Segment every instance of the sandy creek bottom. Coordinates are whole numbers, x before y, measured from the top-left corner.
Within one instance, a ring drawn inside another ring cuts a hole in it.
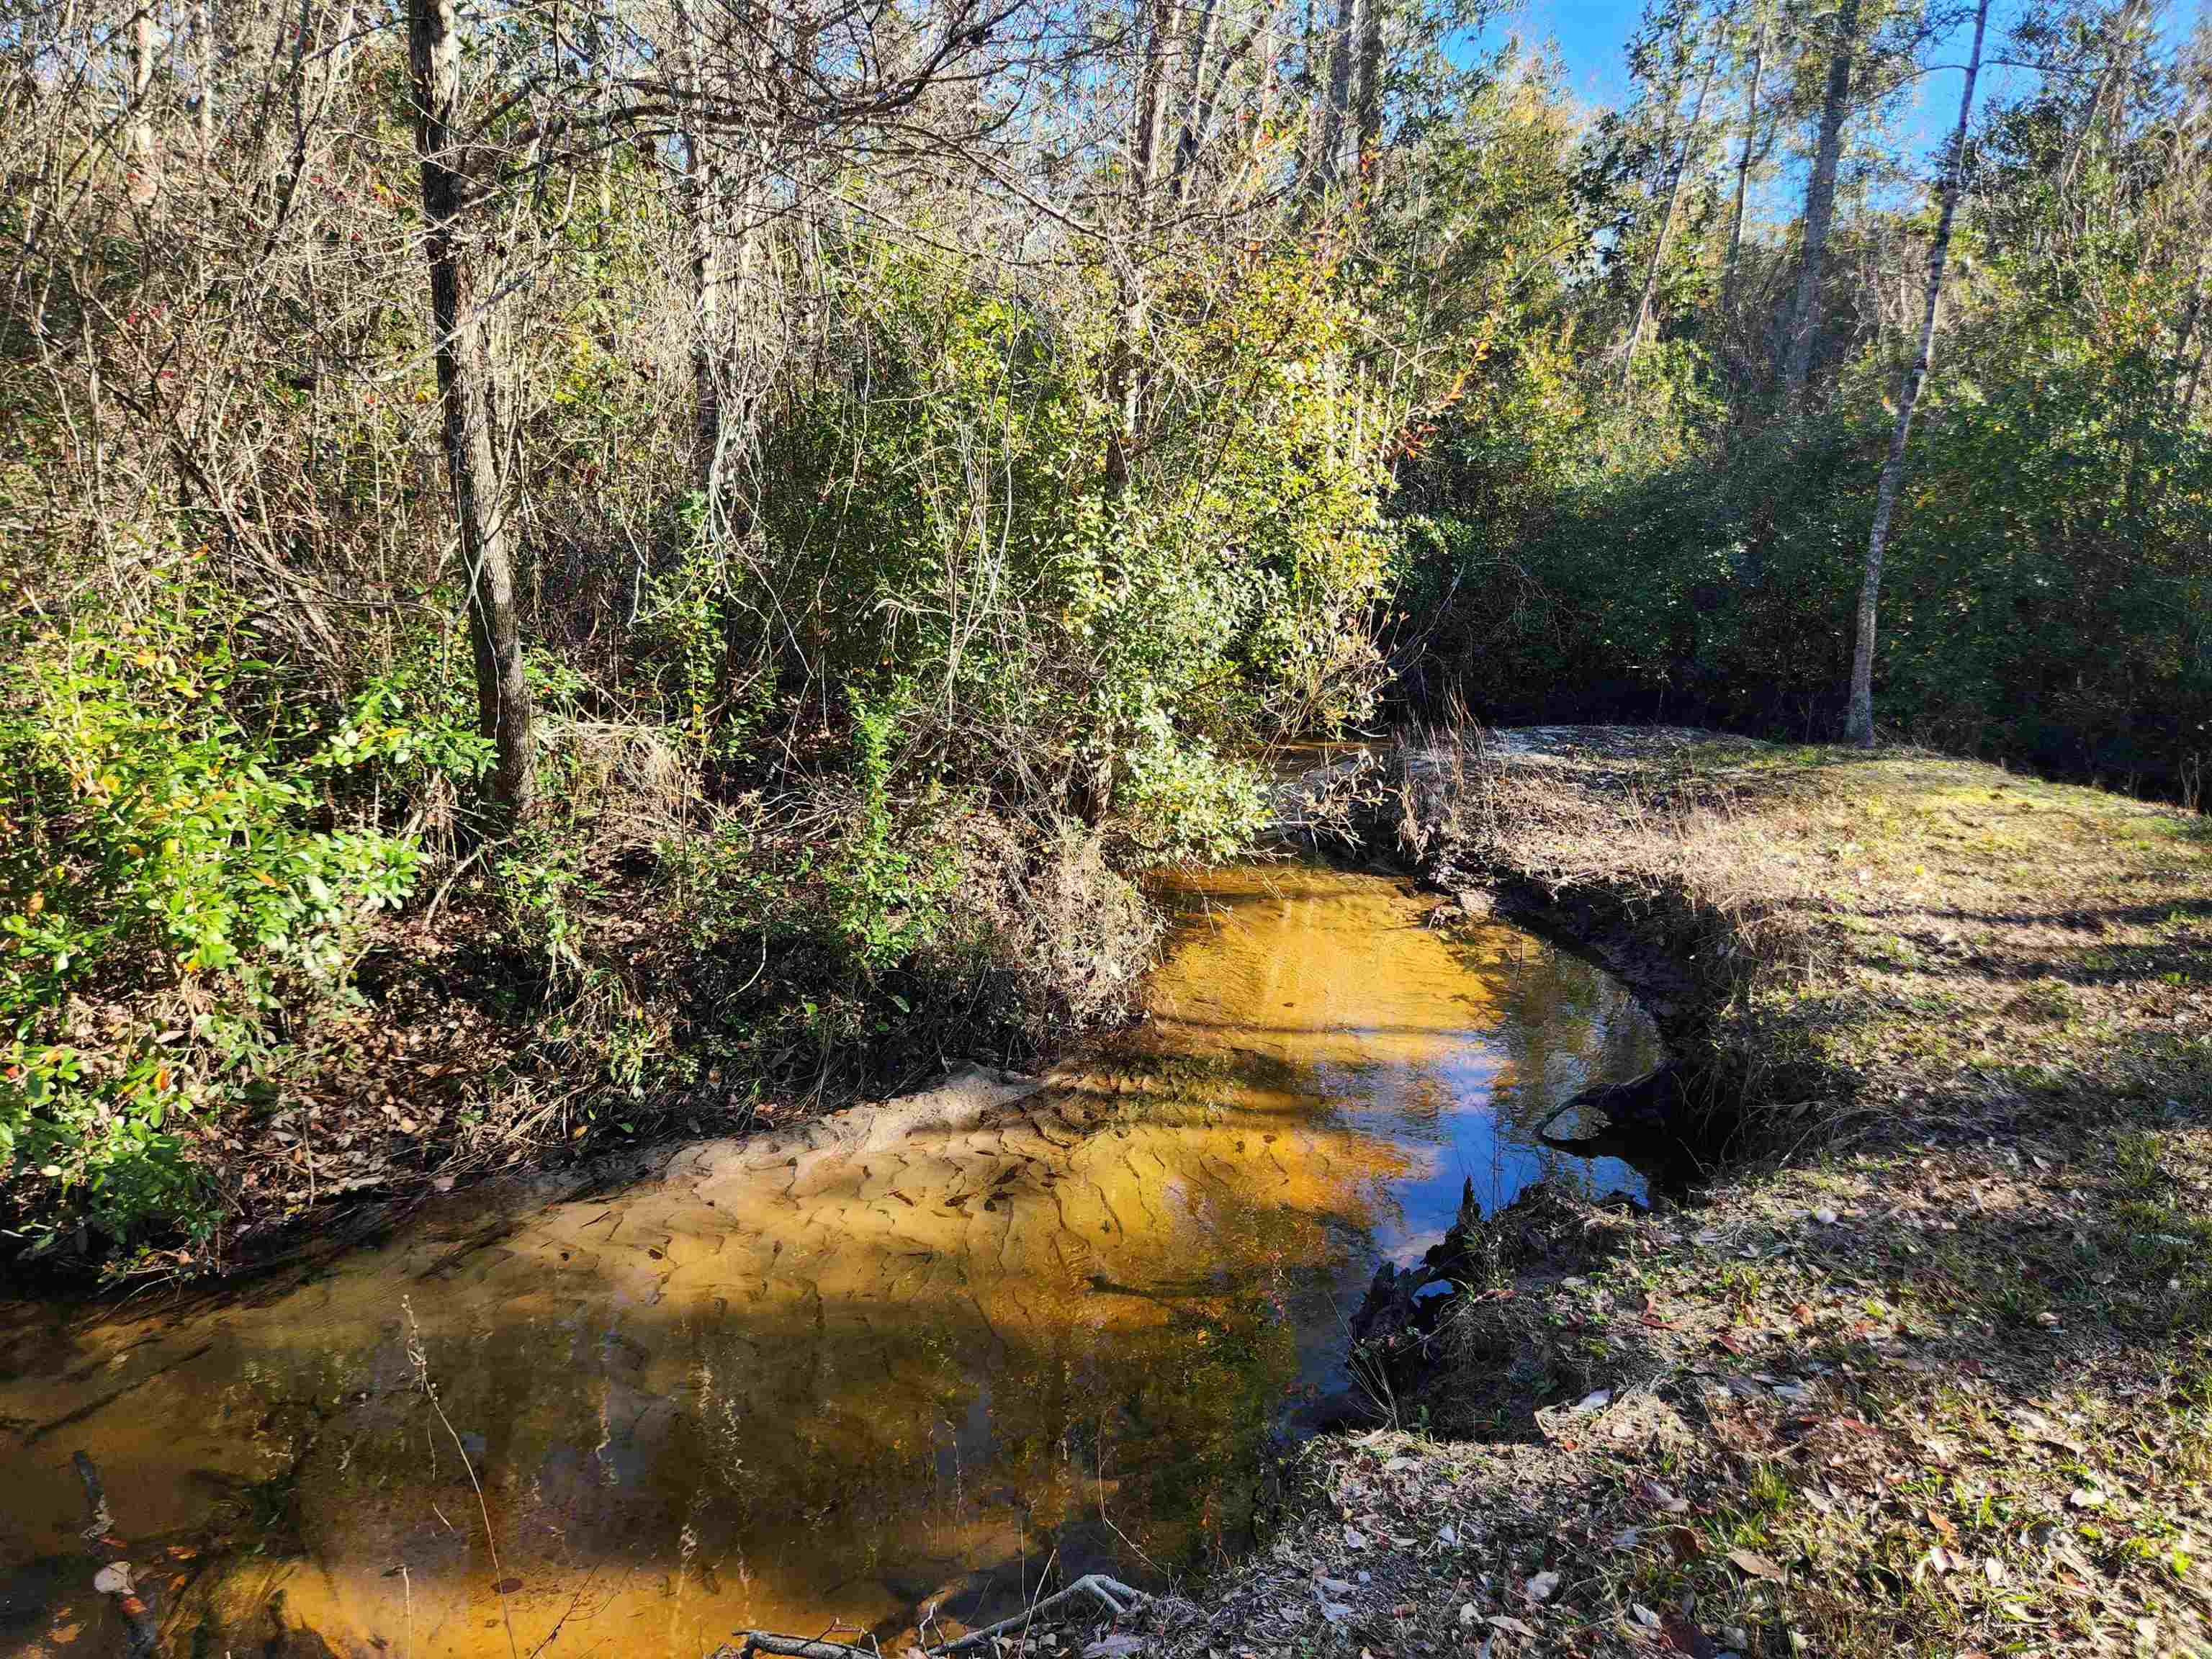
[[[1391,878],[1291,865],[1217,870],[1178,884],[1179,931],[1139,1030],[1030,1085],[970,1076],[934,1093],[782,1133],[676,1150],[656,1177],[588,1200],[549,1201],[544,1185],[453,1194],[427,1207],[384,1244],[189,1308],[0,1306],[0,1653],[118,1653],[120,1624],[91,1592],[74,1451],[90,1453],[180,1654],[700,1656],[747,1625],[817,1634],[837,1621],[893,1644],[934,1603],[933,1635],[996,1616],[1040,1581],[1102,1567],[1137,1583],[1200,1568],[1247,1534],[1265,1447],[1304,1401],[1342,1385],[1345,1324],[1380,1259],[1411,1260],[1443,1232],[1468,1177],[1488,1208],[1540,1176],[1640,1192],[1634,1170],[1546,1150],[1534,1130],[1573,1089],[1635,1073],[1656,1054],[1650,1024],[1622,988],[1589,964],[1504,926],[1448,937],[1419,925],[1429,902]]]

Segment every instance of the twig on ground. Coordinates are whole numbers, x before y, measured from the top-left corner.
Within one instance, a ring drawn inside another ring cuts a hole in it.
[[[1056,1593],[1036,1602],[1023,1613],[925,1651],[933,1655],[948,1656],[984,1644],[995,1637],[1018,1626],[1025,1626],[1037,1616],[1085,1595],[1095,1599],[1112,1618],[1122,1618],[1146,1599],[1144,1594],[1106,1575],[1093,1573],[1079,1578]]]

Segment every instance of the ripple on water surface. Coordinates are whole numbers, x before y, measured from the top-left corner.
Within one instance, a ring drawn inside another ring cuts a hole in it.
[[[1054,1575],[1104,1567],[1133,1580],[1202,1564],[1247,1529],[1261,1451],[1298,1401],[1340,1384],[1344,1325],[1379,1259],[1416,1257],[1451,1221],[1465,1180],[1490,1208],[1541,1176],[1641,1193],[1633,1169],[1544,1148],[1535,1129],[1574,1089],[1636,1073],[1657,1056],[1650,1022],[1615,981],[1528,934],[1500,926],[1446,936],[1421,925],[1429,901],[1383,876],[1293,866],[1230,868],[1164,882],[1181,918],[1143,1027],[1032,1086],[972,1076],[931,1095],[780,1134],[681,1148],[659,1177],[605,1197],[552,1204],[485,1190],[440,1200],[386,1245],[348,1254],[307,1283],[277,1280],[192,1312],[16,1307],[0,1334],[0,1455],[9,1491],[0,1527],[0,1647],[37,1653],[106,1652],[113,1636],[88,1585],[73,1451],[97,1459],[134,1559],[218,1651],[293,1632],[294,1650],[398,1656],[592,1652],[698,1656],[745,1625],[817,1632],[836,1619],[892,1643],[927,1602],[972,1622]]]

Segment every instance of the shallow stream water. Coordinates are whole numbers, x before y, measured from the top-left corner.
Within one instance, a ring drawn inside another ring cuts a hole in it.
[[[117,1653],[120,1626],[91,1592],[76,1451],[98,1462],[116,1524],[168,1620],[172,1653],[338,1653],[394,1659],[599,1653],[698,1659],[741,1627],[873,1632],[887,1651],[933,1607],[932,1635],[997,1616],[1041,1582],[1098,1568],[1143,1583],[1200,1568],[1248,1535],[1266,1449],[1313,1400],[1343,1388],[1346,1326],[1379,1261],[1414,1259],[1451,1223],[1465,1180],[1490,1209],[1540,1177],[1640,1194],[1636,1170],[1546,1148],[1535,1130],[1575,1089],[1634,1074],[1658,1056],[1651,1024],[1618,982],[1526,933],[1498,925],[1443,934],[1421,925],[1431,902],[1394,878],[1292,864],[1214,870],[1170,884],[1181,920],[1140,1028],[1030,1084],[970,1074],[927,1095],[786,1132],[679,1148],[650,1176],[609,1194],[562,1200],[548,1182],[511,1183],[436,1200],[382,1244],[192,1305],[0,1306],[0,1653]]]

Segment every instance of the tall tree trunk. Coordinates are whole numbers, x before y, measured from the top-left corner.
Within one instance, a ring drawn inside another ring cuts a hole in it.
[[[150,205],[159,194],[160,177],[149,103],[155,56],[155,26],[149,4],[142,2],[133,15],[131,27],[132,53],[128,137],[129,198],[138,206]]]
[[[2148,9],[2148,0],[2127,0],[2112,18],[2106,41],[2106,64],[2100,74],[2082,122],[2068,149],[2061,170],[2060,186],[2062,196],[2071,196],[2081,163],[2106,118],[2106,105],[2124,77],[2130,60],[2136,27]],[[2125,103],[2122,99],[2111,114],[2116,126]]]
[[[1116,334],[1109,361],[1108,392],[1111,423],[1105,462],[1105,481],[1109,493],[1118,495],[1127,484],[1131,458],[1139,436],[1140,393],[1136,359],[1146,316],[1141,261],[1152,232],[1153,201],[1167,100],[1166,80],[1170,49],[1170,0],[1149,0],[1139,9],[1141,60],[1130,141],[1130,163],[1127,177],[1127,240],[1116,261],[1117,314]]]
[[[1354,71],[1355,40],[1360,27],[1360,0],[1338,0],[1336,21],[1330,33],[1329,73],[1320,122],[1320,144],[1312,180],[1313,194],[1324,197],[1334,191],[1340,180],[1346,130]]]
[[[678,194],[679,216],[686,238],[692,312],[690,358],[694,397],[693,471],[696,485],[711,504],[716,490],[721,423],[719,360],[725,325],[721,240],[717,218],[721,196],[718,153],[704,135],[699,110],[704,68],[704,45],[694,4],[679,0],[674,12],[678,74],[687,112],[678,136],[681,170]]]
[[[529,811],[533,791],[531,704],[523,668],[514,582],[491,425],[489,363],[482,319],[472,306],[467,262],[461,243],[465,192],[453,127],[460,103],[460,46],[453,0],[408,0],[410,73],[424,214],[424,248],[428,273],[446,460],[465,574],[481,731],[495,746],[488,799],[496,823],[507,826]]]
[[[1619,392],[1625,400],[1631,387],[1633,363],[1643,335],[1647,329],[1667,249],[1669,244],[1689,161],[1698,140],[1703,111],[1717,68],[1717,52],[1709,56],[1681,142],[1671,166],[1667,201],[1625,350]]]
[[[1740,271],[1741,243],[1747,210],[1748,179],[1756,150],[1760,94],[1768,25],[1762,15],[1752,56],[1745,112],[1742,147],[1738,161],[1730,221],[1730,231],[1721,283],[1721,298],[1724,319],[1729,311]]]
[[[1353,100],[1356,137],[1356,167],[1364,189],[1371,187],[1370,172],[1379,164],[1382,118],[1382,79],[1384,33],[1382,0],[1364,0],[1357,81]]]
[[[1170,178],[1170,196],[1178,207],[1187,196],[1193,168],[1210,122],[1212,80],[1220,12],[1219,0],[1205,0],[1194,50],[1188,58],[1178,101],[1178,127]]]
[[[214,33],[213,0],[194,0],[194,25],[198,47],[197,94],[195,114],[196,134],[204,167],[212,156],[216,52]]]
[[[2185,423],[2191,412],[2194,398],[2194,374],[2188,375],[2185,392],[2182,367],[2203,320],[2207,252],[2200,247],[2190,292],[2180,322],[2177,325],[2174,351],[2175,375],[2168,397]],[[2201,367],[2203,355],[2200,349],[2197,363]]]
[[[681,136],[683,173],[679,199],[688,242],[693,320],[690,356],[694,395],[694,471],[698,488],[710,498],[716,491],[721,427],[720,356],[726,330],[724,270],[717,215],[720,195],[716,154],[699,131],[689,130]]]
[[[1929,256],[1923,316],[1917,355],[1904,380],[1890,444],[1878,483],[1875,511],[1858,599],[1847,729],[1848,739],[1863,747],[1873,746],[1872,676],[1880,589],[1887,539],[1905,475],[1909,435],[1916,405],[1929,368],[1948,251],[1957,209],[1965,185],[1966,157],[1972,106],[1980,68],[1990,0],[1978,0],[1974,33],[1961,95],[1959,117],[1942,176],[1939,222]]]
[[[1850,100],[1859,16],[1859,0],[1840,0],[1836,19],[1814,168],[1808,184],[1799,275],[1784,339],[1784,403],[1792,415],[1802,408],[1818,332],[1826,245],[1832,226],[1844,127]]]

